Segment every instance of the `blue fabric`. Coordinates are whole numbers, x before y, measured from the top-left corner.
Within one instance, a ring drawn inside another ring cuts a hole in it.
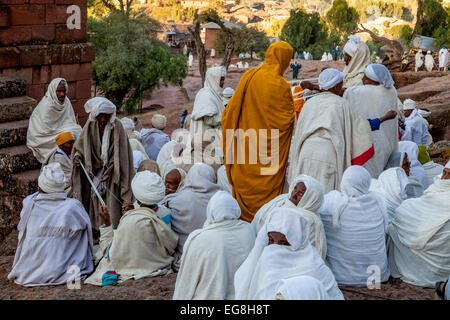
[[[372,131],[376,131],[379,130],[380,126],[381,123],[379,118],[375,118],[377,119],[368,119],[369,123],[370,123],[371,129]]]
[[[102,287],[110,285],[113,285],[118,283],[119,275],[114,271],[108,271],[104,273],[102,277]]]

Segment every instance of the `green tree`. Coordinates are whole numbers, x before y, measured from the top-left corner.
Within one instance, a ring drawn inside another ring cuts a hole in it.
[[[277,20],[271,24],[268,28],[265,29],[267,36],[274,37],[279,37],[281,34],[282,29],[287,20],[288,19],[283,19],[285,20]]]
[[[174,85],[182,85],[182,81],[187,75],[186,57],[174,55],[165,44],[155,39],[156,32],[159,24],[145,15],[131,11],[128,16],[123,14],[119,11],[114,11],[109,15],[100,19],[88,18],[88,40],[94,44],[96,51],[96,57],[93,63],[93,78],[103,94],[120,108],[124,107],[125,111],[132,113],[136,111],[137,105],[142,104],[143,97],[154,89],[162,86],[166,86],[170,83]]]
[[[257,30],[253,28],[242,27],[242,29],[234,28],[232,31],[234,35],[236,43],[235,52],[241,53],[242,52],[254,52],[258,53],[262,51],[266,51],[270,44],[269,40],[265,33]],[[226,48],[227,36],[223,31],[220,31],[217,36],[215,40],[214,46],[215,50],[219,53],[224,53]]]
[[[356,9],[348,6],[347,0],[334,0],[332,6],[326,14],[325,18],[330,27],[335,30],[342,39],[346,39],[348,35],[355,31],[357,28],[357,24],[359,20],[359,15]]]
[[[449,8],[444,8],[440,2],[436,0],[424,0],[422,4],[422,9],[418,18],[419,22],[417,29],[418,34],[424,36],[435,37],[438,41],[438,46],[448,46],[450,43],[450,15]]]

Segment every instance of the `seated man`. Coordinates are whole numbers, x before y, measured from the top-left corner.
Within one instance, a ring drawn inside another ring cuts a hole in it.
[[[71,155],[75,140],[71,132],[63,132],[57,136],[55,140],[58,147],[50,156],[48,160],[47,164],[51,163],[56,162],[60,164],[65,176],[66,180],[66,185],[65,190],[66,194],[70,194],[71,186],[72,166]]]
[[[418,161],[421,163],[424,170],[425,174],[426,183],[428,186],[433,184],[434,180],[435,177],[442,174],[444,168],[445,167],[431,160],[430,156],[427,151],[426,147],[422,145],[421,144],[418,148],[419,152],[418,157]]]
[[[142,143],[150,159],[156,161],[159,153],[161,149],[164,145],[170,141],[169,136],[162,131],[165,129],[167,120],[165,116],[160,114],[155,114],[152,118],[152,129],[141,129],[141,136]]]
[[[411,141],[419,145],[423,145],[427,146],[429,142],[429,134],[428,129],[421,116],[416,108],[416,102],[410,99],[406,99],[403,103],[404,114],[406,118],[404,122],[404,126],[400,128],[401,134],[401,141]]]
[[[320,183],[312,177],[305,175],[299,175],[291,185],[288,193],[279,196],[270,201],[258,210],[251,224],[252,224],[257,234],[265,223],[269,219],[275,208],[283,207],[292,208],[311,222],[309,231],[311,244],[318,252],[324,260],[326,256],[326,238],[324,228],[318,211],[322,204],[324,198],[323,189]]]
[[[37,286],[65,284],[76,279],[70,271],[73,265],[79,268],[79,274],[82,280],[94,270],[92,259],[93,249],[93,240],[90,219],[82,204],[77,200],[68,198],[64,191],[66,184],[64,174],[59,163],[50,163],[43,168],[38,180],[38,192],[26,197],[23,202],[23,208],[20,215],[18,243],[12,269],[7,278],[13,280],[17,284],[25,286]]]
[[[389,272],[387,264],[386,242],[385,237],[388,221],[386,207],[382,199],[378,194],[369,191],[371,177],[368,171],[360,166],[350,166],[344,173],[339,191],[332,191],[325,195],[325,200],[320,212],[326,233],[327,243],[327,264],[333,272],[339,285],[357,286],[361,287],[367,285],[368,275],[367,271],[369,266],[377,266],[381,272],[379,281],[383,282],[389,280]]]
[[[173,194],[179,190],[184,185],[184,181],[186,176],[186,172],[182,169],[176,167],[171,161],[167,161],[163,166],[162,170],[163,174],[162,176],[164,180],[165,188],[165,195]]]
[[[396,216],[388,228],[390,239],[388,247],[388,261],[391,274],[394,278],[400,278],[405,282],[419,286],[434,287],[436,282],[448,277],[450,273],[450,207],[448,203],[450,196],[450,161],[446,164],[441,178],[436,180],[424,193],[420,198],[409,199],[404,201],[396,211]]]
[[[273,300],[277,293],[277,286],[280,280],[304,275],[313,277],[322,283],[330,299],[343,300],[343,296],[337,285],[334,275],[310,243],[309,238],[309,221],[290,208],[278,208],[258,233],[255,245],[247,258],[236,272],[234,281],[235,291],[235,298],[239,300]]]
[[[96,270],[85,282],[95,285],[109,285],[109,276],[112,270],[119,275],[117,282],[119,283],[131,278],[138,279],[145,277],[152,277],[166,274],[171,272],[171,265],[178,240],[178,237],[164,221],[160,214],[158,203],[164,196],[164,185],[161,178],[155,173],[144,171],[136,174],[131,184],[132,191],[137,200],[140,207],[126,212],[122,217],[116,230],[112,229],[108,210],[105,206],[100,206],[100,213],[105,223],[100,229],[100,253],[102,257]]]
[[[234,300],[234,275],[236,271],[247,257],[253,247],[256,236],[249,223],[238,219],[241,211],[236,200],[228,193],[224,191],[218,191],[210,200],[207,207],[207,217],[202,229],[192,232],[185,243],[183,257],[175,286],[173,300],[212,300]]]

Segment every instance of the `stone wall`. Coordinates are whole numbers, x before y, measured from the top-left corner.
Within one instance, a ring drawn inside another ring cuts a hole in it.
[[[26,90],[27,95],[39,101],[44,95],[51,80],[57,77],[65,78],[68,82],[69,88],[68,96],[71,100],[75,111],[81,123],[85,122],[84,104],[91,96],[91,75],[92,71],[91,62],[95,56],[93,44],[87,43],[87,0],[0,0],[0,72],[4,75],[25,80],[27,85]],[[72,5],[77,5],[80,9],[80,29],[69,29],[66,22],[73,12],[67,13],[67,8]]]

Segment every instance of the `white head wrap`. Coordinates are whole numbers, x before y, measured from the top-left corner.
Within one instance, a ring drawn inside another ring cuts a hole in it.
[[[133,150],[133,157],[134,169],[136,173],[140,165],[143,161],[147,160],[147,159],[141,151],[137,150]]]
[[[414,110],[416,107],[416,102],[414,100],[410,99],[406,99],[403,103],[403,110]]]
[[[226,98],[231,98],[233,95],[235,91],[235,90],[229,87],[225,88],[223,92],[223,96]]]
[[[157,129],[162,130],[164,130],[165,129],[167,120],[165,116],[160,114],[155,114],[152,118],[152,126]]]
[[[158,174],[148,171],[137,172],[131,183],[131,187],[134,195],[137,200],[146,205],[151,205],[159,203],[163,199],[165,195],[165,187],[163,182],[161,178]]]
[[[316,213],[321,206],[322,206],[324,199],[323,187],[315,178],[303,174],[296,177],[293,182],[290,186],[289,191],[289,197],[290,197],[296,185],[301,182],[305,183],[306,190],[298,204],[297,207]]]
[[[62,110],[63,109],[59,107],[64,107],[67,102],[70,103],[70,99],[66,96],[65,100],[62,104],[58,99],[58,97],[56,93],[57,88],[61,82],[63,83],[66,89],[66,95],[68,91],[68,86],[67,81],[63,78],[54,78],[50,83],[48,87],[47,91],[45,95],[48,98],[50,98],[57,108],[58,110]]]
[[[378,64],[371,64],[366,67],[365,71],[365,75],[370,79],[379,83],[385,87],[390,88],[394,85],[394,81],[389,71],[384,65]]]
[[[224,191],[217,191],[214,195],[209,201],[207,207],[207,215],[204,227],[216,223],[221,222],[225,220],[235,220],[239,218],[241,214],[240,208],[237,202],[228,192]]]
[[[121,121],[122,125],[125,131],[134,131],[134,121],[127,117],[125,117],[121,119]]]
[[[331,68],[328,68],[321,72],[321,73],[318,80],[320,89],[325,90],[332,88],[338,84],[343,81],[343,73],[335,69]]]
[[[276,292],[281,295],[284,300],[329,300],[328,295],[322,283],[318,280],[310,276],[299,276],[280,280]]]
[[[221,100],[221,95],[223,90],[220,86],[220,81],[223,73],[224,67],[212,67],[208,69],[206,73],[205,78],[204,88],[208,88],[211,89],[216,97]]]
[[[186,173],[183,169],[179,168],[177,168],[175,164],[171,161],[167,161],[161,166],[160,171],[161,169],[161,175],[163,179],[163,182],[165,182],[165,179],[168,174],[174,170],[178,171],[179,172],[181,177],[180,182],[178,186],[177,191],[181,189],[184,185],[184,182],[187,174]]]
[[[361,41],[359,36],[353,35],[351,35],[348,37],[349,41],[345,44],[344,48],[344,52],[351,56],[352,58],[355,53],[358,45]]]
[[[46,193],[60,193],[64,192],[66,180],[64,173],[59,162],[53,162],[43,167],[40,175],[38,179],[38,186]]]

